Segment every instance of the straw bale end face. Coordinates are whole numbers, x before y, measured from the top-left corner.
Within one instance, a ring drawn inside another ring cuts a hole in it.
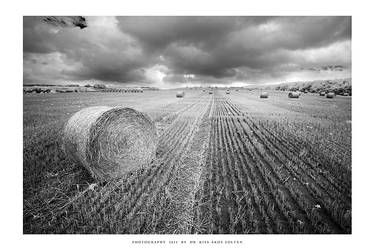
[[[148,166],[155,157],[157,142],[157,134],[155,125],[148,116],[131,108],[117,107],[112,108],[100,106],[96,107],[85,108],[74,114],[65,125],[63,142],[65,153],[72,159],[79,164],[83,165],[91,174],[96,179],[100,181],[105,181],[123,176],[128,172],[140,168]]]

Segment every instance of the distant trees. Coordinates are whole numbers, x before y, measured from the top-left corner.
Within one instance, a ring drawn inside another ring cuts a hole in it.
[[[334,92],[337,95],[347,95],[351,96],[352,90],[351,81],[351,77],[346,79],[326,80],[318,80],[306,82],[298,82],[284,83],[274,86],[273,89],[281,91],[298,91],[306,93]]]

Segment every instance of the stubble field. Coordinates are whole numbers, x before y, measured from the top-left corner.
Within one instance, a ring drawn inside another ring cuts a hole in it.
[[[23,124],[23,215],[24,233],[144,233],[169,234],[173,233],[230,234],[271,233],[351,233],[351,98],[338,96],[332,100],[313,94],[304,94],[298,99],[289,99],[286,92],[270,92],[269,99],[260,99],[257,91],[231,91],[230,95],[221,90],[215,90],[213,94],[199,90],[187,90],[184,98],[175,98],[175,90],[138,93],[77,93],[24,95]],[[98,184],[84,168],[71,161],[64,153],[61,146],[63,126],[72,114],[85,107],[98,105],[131,107],[148,114],[156,124],[159,137],[156,158],[149,167],[128,173],[124,178]]]

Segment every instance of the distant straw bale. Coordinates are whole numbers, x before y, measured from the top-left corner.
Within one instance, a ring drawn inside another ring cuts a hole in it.
[[[260,98],[268,98],[269,97],[269,93],[267,92],[263,92],[260,94]]]
[[[288,97],[291,98],[299,98],[300,94],[299,92],[289,92]]]
[[[176,97],[179,98],[183,98],[185,94],[184,91],[179,91],[178,93],[177,91]]]
[[[106,89],[106,85],[104,84],[94,84],[93,88],[94,87],[96,89]]]
[[[74,114],[68,121],[64,129],[63,145],[66,154],[77,163],[84,166],[97,180],[108,180],[119,177],[132,170],[147,166],[155,156],[157,141],[157,134],[155,125],[148,116],[133,109],[121,107],[111,107],[99,106],[86,108]]]

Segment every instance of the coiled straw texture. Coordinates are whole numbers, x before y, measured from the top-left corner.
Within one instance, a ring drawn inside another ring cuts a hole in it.
[[[74,114],[65,125],[63,142],[65,153],[76,162],[82,165],[98,180],[108,180],[120,177],[132,170],[148,166],[155,156],[157,143],[157,134],[155,125],[148,116],[131,108],[98,106],[86,108]]]

